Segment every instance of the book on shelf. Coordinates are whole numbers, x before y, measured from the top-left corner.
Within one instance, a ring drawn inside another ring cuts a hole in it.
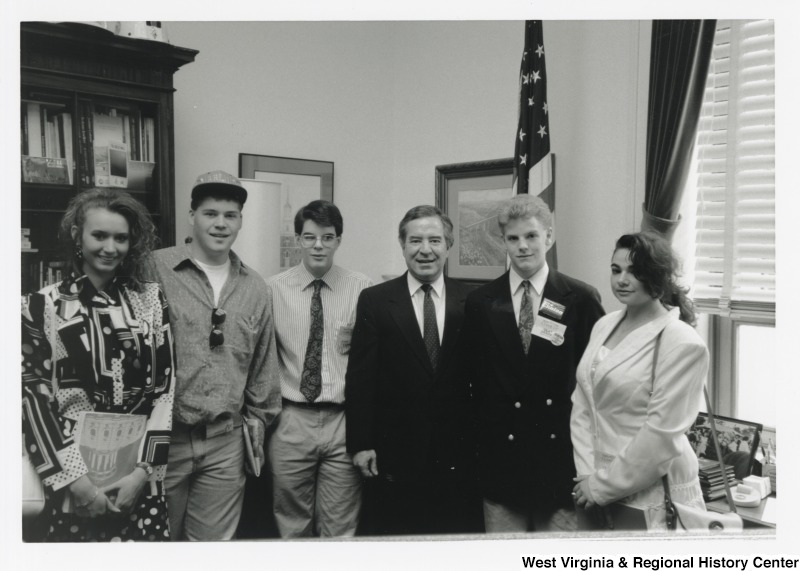
[[[98,187],[106,187],[127,188],[127,145],[121,142],[115,142],[111,141],[106,145],[94,145],[94,161],[95,183]]]
[[[47,107],[40,105],[39,107],[40,111],[39,116],[40,123],[41,143],[41,156],[46,157],[48,152],[47,144],[47,140],[49,136],[47,124]]]
[[[42,134],[41,129],[40,106],[38,103],[26,103],[27,119],[27,142],[28,156],[35,156],[39,157],[43,156],[41,137]]]
[[[155,123],[153,117],[148,117],[144,120],[146,140],[146,150],[143,159],[147,161],[153,161],[155,154]]]
[[[153,186],[153,172],[155,165],[155,146],[156,124],[154,118],[143,116],[141,109],[102,105],[90,100],[79,100],[77,122],[73,127],[72,113],[66,111],[63,104],[23,100],[21,108],[20,137],[21,157],[27,158],[65,159],[61,161],[23,161],[23,182],[71,184],[76,183],[76,174],[80,173],[79,184],[83,188],[95,186],[150,190]]]
[[[70,156],[67,152],[67,138],[71,136],[71,126],[72,118],[71,114],[63,109],[64,105],[23,101],[21,112],[21,154],[27,156],[58,158],[66,158]]]
[[[78,136],[80,168],[81,176],[80,182],[82,187],[90,187],[94,185],[94,168],[93,145],[93,120],[92,105],[91,101],[80,101],[80,127]]]
[[[57,158],[26,156],[21,157],[22,178],[23,182],[34,183],[69,184],[70,180],[68,161],[66,158]]]
[[[20,122],[21,136],[20,138],[21,142],[21,155],[29,156],[29,145],[28,141],[29,133],[28,125],[27,104],[23,102],[21,109],[21,124]]]
[[[127,188],[130,190],[153,190],[154,186],[154,182],[153,175],[155,166],[155,162],[148,162],[129,160],[127,166],[128,166],[127,177]]]
[[[63,156],[66,158],[68,167],[67,172],[70,185],[74,184],[75,163],[73,145],[73,138],[72,119],[71,115],[63,114],[63,126],[64,150]]]
[[[68,276],[70,269],[69,263],[57,260],[53,261],[40,260],[32,262],[23,267],[23,272],[27,271],[27,277],[29,280],[27,289],[31,291],[37,291],[49,285],[63,280]]]

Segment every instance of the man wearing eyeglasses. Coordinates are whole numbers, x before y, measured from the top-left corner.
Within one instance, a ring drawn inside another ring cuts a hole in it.
[[[331,201],[315,200],[297,211],[294,221],[294,229],[302,257],[301,264],[267,280],[277,340],[283,408],[275,431],[269,439],[268,448],[273,480],[274,513],[281,537],[353,536],[358,523],[361,501],[360,478],[346,449],[345,437],[344,384],[357,301],[361,291],[372,284],[368,277],[333,264],[334,256],[342,240],[343,220],[339,210]]]
[[[214,171],[199,176],[192,191],[189,221],[192,228],[192,241],[153,252],[151,268],[154,277],[161,283],[169,305],[170,319],[174,329],[177,376],[170,451],[165,482],[172,539],[205,541],[233,539],[240,518],[244,492],[245,470],[254,471],[246,459],[243,422],[250,428],[255,463],[259,469],[264,462],[264,434],[280,411],[281,402],[274,331],[264,280],[251,268],[245,265],[231,249],[243,222],[242,208],[248,194],[237,178],[223,171]]]

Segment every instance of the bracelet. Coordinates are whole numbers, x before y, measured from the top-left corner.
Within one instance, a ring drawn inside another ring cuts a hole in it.
[[[139,468],[143,470],[148,478],[153,474],[154,470],[153,466],[149,463],[147,462],[138,462],[135,464],[135,468]]]
[[[94,495],[89,500],[84,503],[80,504],[76,503],[75,506],[78,509],[82,509],[87,507],[93,503],[98,496],[100,491],[98,487],[95,487]]]

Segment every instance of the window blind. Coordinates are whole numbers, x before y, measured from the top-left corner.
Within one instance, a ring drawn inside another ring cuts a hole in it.
[[[701,311],[736,316],[775,314],[775,201],[774,20],[719,20],[697,135],[697,200],[695,277],[693,292],[696,305]]]

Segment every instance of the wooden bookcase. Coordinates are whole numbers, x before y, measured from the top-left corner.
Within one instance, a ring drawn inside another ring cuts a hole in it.
[[[158,230],[161,246],[169,246],[175,243],[174,210],[174,166],[173,75],[182,66],[193,61],[198,51],[159,42],[118,36],[109,31],[84,24],[31,22],[21,24],[21,99],[20,104],[21,228],[29,234],[30,248],[22,247],[22,292],[38,290],[49,268],[54,275],[62,256],[58,248],[58,225],[71,197],[83,189],[98,186],[110,186],[127,191],[146,205]]]

